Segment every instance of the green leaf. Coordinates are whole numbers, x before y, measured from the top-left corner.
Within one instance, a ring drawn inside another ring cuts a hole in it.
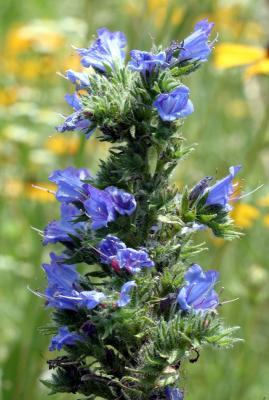
[[[158,152],[156,146],[152,145],[148,150],[147,155],[148,168],[150,176],[153,177],[155,174],[158,161]]]

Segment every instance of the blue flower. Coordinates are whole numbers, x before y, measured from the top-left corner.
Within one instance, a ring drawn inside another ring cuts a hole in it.
[[[168,386],[165,390],[166,399],[169,400],[183,400],[184,396],[183,391],[177,388],[172,388]]]
[[[94,132],[95,128],[94,127],[91,131],[90,129],[91,125],[92,124],[90,120],[83,118],[80,113],[76,112],[74,113],[73,113],[67,117],[65,119],[64,123],[56,127],[56,130],[61,133],[68,131],[80,131],[86,134],[86,138],[88,139]]]
[[[136,202],[134,196],[115,187],[108,187],[104,190],[97,189],[91,185],[84,185],[84,189],[87,191],[89,198],[83,203],[87,215],[92,219],[92,223],[91,227],[95,230],[100,228],[107,227],[108,223],[114,221],[116,218],[118,213],[122,215],[131,215],[134,211],[136,207]]]
[[[60,299],[72,301],[78,308],[82,308],[84,307],[88,309],[92,309],[94,308],[102,302],[106,297],[102,292],[99,292],[94,290],[91,291],[71,291],[73,292],[69,294],[71,295],[65,294],[60,294],[59,297]]]
[[[136,207],[136,203],[135,199],[133,195],[124,191],[113,186],[109,186],[104,190],[109,193],[113,202],[113,205],[115,209],[119,214],[124,215],[129,215],[129,216],[135,211]]]
[[[83,337],[75,332],[70,332],[68,328],[69,327],[64,326],[59,328],[58,333],[57,335],[52,338],[51,343],[49,349],[51,351],[57,350],[61,350],[64,345],[72,346],[78,341],[83,341]]]
[[[207,61],[207,59],[212,50],[213,43],[209,44],[208,42],[208,38],[213,28],[214,23],[209,23],[207,19],[204,19],[196,24],[194,28],[194,32],[185,39],[182,44],[183,49],[180,52],[179,57],[179,61],[198,61],[202,62]]]
[[[115,220],[116,216],[115,208],[114,207],[113,202],[110,195],[106,191],[100,190],[90,185],[86,185],[89,197],[83,204],[85,209],[86,214],[90,217],[92,221],[91,228],[95,230],[105,227],[107,227],[108,223]]]
[[[58,201],[67,203],[80,201],[80,202],[86,199],[86,194],[83,188],[84,182],[81,180],[91,179],[92,177],[89,172],[85,169],[77,169],[73,167],[67,167],[66,169],[54,171],[49,177],[50,181],[58,185],[58,189],[56,193],[56,197]]]
[[[108,235],[99,243],[98,247],[101,257],[101,262],[108,264],[111,264],[113,269],[117,272],[121,269],[126,269],[128,272],[133,273],[139,272],[143,267],[153,267],[155,264],[149,257],[146,251],[142,250],[136,250],[131,248],[127,248],[125,244],[120,239],[115,236]]]
[[[80,291],[79,281],[81,276],[76,272],[73,265],[68,265],[64,264],[64,256],[57,257],[54,253],[51,253],[51,264],[43,264],[43,268],[47,274],[48,286],[44,293],[47,300],[47,306],[61,309],[76,310],[84,307],[90,309],[95,308],[99,303],[107,297],[104,294],[95,290],[91,291]]]
[[[136,50],[132,50],[130,53],[131,57],[131,61],[128,63],[128,67],[133,70],[141,72],[144,76],[152,74],[152,72],[157,70],[168,65],[166,62],[166,56],[165,52],[161,52],[157,54],[153,54],[145,51]]]
[[[164,121],[173,121],[179,118],[185,117],[191,114],[194,110],[192,102],[189,99],[189,94],[190,92],[188,87],[183,85],[168,93],[160,94],[152,105],[157,108],[160,118]]]
[[[52,221],[48,224],[44,230],[44,237],[43,244],[46,245],[49,243],[66,242],[72,242],[73,240],[70,235],[75,236],[79,238],[80,236],[80,231],[86,231],[87,226],[87,222],[74,222],[74,219],[78,217],[80,214],[79,210],[72,204],[61,203],[61,217],[60,221]]]
[[[81,131],[85,134],[87,139],[95,132],[95,126],[91,130],[92,121],[86,118],[82,114],[82,104],[80,98],[75,92],[73,95],[65,95],[65,99],[70,106],[76,111],[64,119],[66,120],[62,124],[55,128],[58,132],[73,131],[77,130]]]
[[[65,99],[68,104],[76,111],[80,111],[82,107],[82,104],[80,99],[76,92],[72,94],[68,94],[64,96]]]
[[[213,288],[217,281],[219,276],[218,272],[214,270],[209,270],[205,272],[202,269],[198,264],[193,264],[188,270],[185,275],[186,284],[180,291],[177,298],[177,301],[181,309],[187,311],[193,310],[196,312],[204,312],[215,309],[218,305],[219,301],[217,293],[213,289]]]
[[[140,250],[135,250],[131,248],[125,248],[127,249],[122,249],[118,250],[117,255],[115,259],[118,263],[120,269],[125,269],[129,272],[133,274],[134,273],[140,272],[142,268],[146,267],[149,268],[154,266],[155,264],[149,257],[148,253],[146,251]]]
[[[134,282],[136,281],[128,281],[130,282],[126,282],[122,287],[120,293],[120,297],[118,301],[117,300],[117,305],[120,307],[122,307],[128,304],[131,300],[131,298],[129,294],[132,289],[138,285]]]
[[[103,72],[107,71],[106,70],[106,66],[110,66],[113,70],[116,63],[118,65],[122,68],[125,56],[124,49],[127,43],[125,35],[121,32],[110,32],[107,28],[102,28],[97,31],[98,37],[91,47],[87,49],[77,49],[77,51],[81,57],[81,64],[85,67],[92,67]]]
[[[115,236],[109,235],[108,235],[99,243],[98,247],[101,257],[101,262],[107,264],[109,264],[112,258],[113,259],[117,254],[118,250],[127,248],[126,247],[126,245],[120,239]]]
[[[233,166],[229,168],[230,174],[221,180],[217,181],[213,186],[208,189],[208,196],[206,200],[206,205],[210,206],[211,205],[218,205],[222,207],[227,211],[230,211],[232,208],[232,206],[228,204],[234,191],[234,188],[232,182],[235,176],[240,170],[242,166]]]
[[[86,73],[82,72],[76,72],[70,69],[66,71],[66,76],[69,81],[73,84],[76,85],[76,90],[79,90],[87,88],[90,84],[88,75]]]
[[[50,254],[51,260],[51,264],[43,264],[42,266],[47,275],[48,282],[48,286],[45,292],[45,296],[47,300],[47,305],[51,307],[74,310],[76,309],[76,304],[72,300],[59,297],[60,295],[64,295],[69,296],[77,287],[80,276],[75,270],[75,266],[69,265],[64,264],[64,256],[57,256],[53,253]]]

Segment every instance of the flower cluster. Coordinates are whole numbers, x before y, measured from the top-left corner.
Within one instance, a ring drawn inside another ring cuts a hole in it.
[[[84,181],[93,179],[89,172],[84,169],[77,170],[73,167],[69,167],[64,170],[58,170],[53,172],[49,178],[53,183],[57,184],[58,188],[56,195],[57,200],[63,204],[73,204],[77,207],[77,211],[70,211],[74,209],[66,207],[62,208],[62,221],[57,224],[54,223],[53,227],[57,226],[57,228],[61,227],[66,230],[68,226],[72,226],[72,221],[66,217],[78,216],[82,207],[86,216],[90,217],[91,221],[91,228],[95,230],[105,227],[111,222],[115,220],[118,215],[125,215],[129,216],[136,210],[136,202],[134,196],[115,187],[111,186],[101,190]],[[80,228],[86,225],[74,223],[73,229]],[[51,223],[45,231],[51,231]],[[45,238],[46,242],[50,242],[49,238]],[[61,241],[59,238],[53,241]]]
[[[197,264],[190,264],[188,258],[199,251],[190,239],[195,232],[210,227],[216,235],[223,237],[234,234],[229,214],[231,200],[235,199],[233,179],[241,167],[231,167],[227,176],[210,187],[211,177],[205,177],[191,189],[181,194],[169,185],[169,177],[178,160],[186,154],[177,132],[182,120],[194,112],[189,88],[182,83],[180,77],[195,70],[200,63],[206,61],[212,49],[208,39],[214,24],[204,20],[196,25],[193,33],[181,42],[172,42],[167,49],[149,52],[132,49],[129,62],[125,62],[126,39],[123,33],[100,29],[96,40],[88,49],[77,49],[83,67],[92,69],[79,72],[68,70],[65,76],[75,87],[75,93],[65,98],[74,111],[57,130],[62,131],[79,130],[88,137],[98,128],[103,140],[115,143],[106,161],[102,161],[97,176],[93,177],[87,169],[70,167],[54,171],[48,179],[58,187],[55,196],[61,207],[61,218],[48,224],[43,231],[43,245],[60,243],[65,247],[60,257],[51,252],[51,263],[42,265],[47,277],[48,285],[44,292],[39,294],[53,310],[53,319],[57,334],[51,339],[50,351],[65,349],[67,363],[61,363],[61,357],[54,360],[59,368],[49,384],[54,391],[79,392],[87,397],[155,399],[182,400],[184,395],[178,387],[180,380],[180,368],[174,368],[195,349],[207,342],[220,346],[232,343],[231,330],[225,331],[220,321],[214,322],[220,301],[214,288],[220,274],[214,270],[205,271]],[[76,265],[81,262],[90,266],[84,274],[78,272]],[[169,370],[169,381],[163,378]]]
[[[135,273],[140,272],[142,268],[146,267],[149,268],[154,266],[154,262],[150,259],[146,251],[142,250],[135,250],[131,248],[127,248],[125,244],[119,238],[109,235],[101,241],[98,248],[100,252],[101,258],[101,262],[107,264],[111,264],[112,268],[117,272],[122,269],[124,269],[132,274]]]
[[[196,24],[194,32],[180,43],[171,45],[167,50],[156,53],[152,53],[138,50],[131,50],[130,55],[131,59],[126,66],[132,71],[139,72],[144,79],[151,79],[157,75],[159,71],[175,68],[183,63],[188,64],[205,61],[211,52],[213,43],[209,43],[208,39],[214,24],[204,20]],[[112,71],[124,68],[126,39],[125,35],[121,32],[111,32],[105,28],[97,30],[98,37],[91,47],[76,49],[81,58],[81,65],[86,68],[92,67],[97,73],[108,74]],[[64,123],[56,128],[61,132],[77,130],[82,131],[88,139],[96,129],[96,116],[88,111],[88,107],[84,107],[80,92],[82,89],[90,94],[91,92],[91,85],[89,77],[86,72],[76,72],[72,70],[67,70],[66,77],[69,81],[75,85],[75,94],[65,96],[65,100],[75,110],[72,114],[65,118]],[[189,90],[186,86],[182,85],[171,91],[163,93],[157,96],[153,105],[153,110],[156,109],[160,117],[164,121],[173,121],[176,119],[185,117],[193,112],[193,107],[192,103],[189,99]]]

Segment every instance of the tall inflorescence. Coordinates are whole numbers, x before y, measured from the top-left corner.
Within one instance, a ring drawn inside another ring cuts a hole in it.
[[[196,231],[210,229],[214,235],[229,240],[237,236],[228,212],[232,209],[230,202],[235,199],[233,179],[241,167],[231,167],[228,176],[212,184],[213,177],[205,177],[190,189],[186,187],[182,193],[168,181],[179,160],[191,152],[192,147],[185,147],[181,131],[183,120],[194,112],[189,88],[181,81],[207,60],[214,42],[208,42],[213,25],[205,19],[196,25],[193,33],[181,42],[174,42],[166,49],[153,47],[152,52],[132,50],[127,63],[125,53],[126,39],[123,33],[99,29],[96,41],[87,49],[76,49],[85,68],[83,72],[66,71],[66,78],[75,85],[75,93],[64,97],[74,111],[56,129],[61,132],[79,130],[88,138],[97,130],[99,139],[112,143],[108,158],[101,162],[96,177],[87,170],[71,167],[53,172],[48,179],[57,185],[56,199],[60,202],[61,218],[48,224],[43,233],[43,244],[60,243],[64,249],[60,255],[51,253],[51,262],[43,265],[49,284],[43,293],[38,293],[52,310],[52,324],[43,330],[53,335],[49,351],[64,350],[61,355],[48,361],[52,373],[51,380],[43,382],[54,392],[77,393],[85,399],[127,399],[140,400],[183,399],[182,365],[197,358],[204,343],[218,347],[231,346],[237,339],[233,337],[234,328],[225,328],[217,315],[221,303],[214,287],[218,280],[218,271],[204,270],[193,260],[202,249],[201,245],[192,243]],[[78,272],[76,264],[83,264],[82,269]]]

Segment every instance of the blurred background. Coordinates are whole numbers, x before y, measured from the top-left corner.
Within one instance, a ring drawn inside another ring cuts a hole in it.
[[[49,338],[38,331],[49,319],[49,312],[44,309],[42,301],[31,294],[26,288],[42,289],[47,285],[40,265],[48,256],[49,248],[42,248],[40,237],[31,227],[42,229],[48,221],[59,216],[58,205],[50,194],[33,188],[32,184],[53,188],[46,179],[52,170],[72,165],[79,167],[86,166],[95,173],[99,160],[107,155],[107,146],[93,138],[87,142],[81,136],[74,133],[56,134],[54,128],[60,121],[59,113],[70,113],[63,100],[64,93],[73,89],[59,74],[70,68],[79,69],[79,61],[71,46],[86,47],[98,27],[105,26],[112,30],[123,30],[128,38],[129,48],[150,49],[152,42],[166,44],[173,39],[180,40],[192,31],[194,23],[205,16],[216,23],[215,32],[219,37],[214,54],[200,70],[185,81],[191,89],[191,98],[195,106],[195,113],[185,121],[183,132],[188,144],[197,143],[196,150],[176,171],[174,179],[179,188],[186,184],[191,186],[206,175],[224,176],[229,165],[244,165],[238,182],[243,198],[234,206],[233,217],[244,234],[241,240],[225,243],[208,233],[201,233],[197,241],[207,241],[209,251],[195,258],[204,268],[215,268],[221,271],[222,299],[227,300],[239,297],[236,302],[224,305],[220,311],[227,324],[241,326],[240,336],[246,341],[227,351],[204,349],[198,363],[185,365],[183,381],[187,400],[258,400],[269,399],[269,343],[268,339],[269,273],[268,250],[269,224],[269,62],[267,46],[269,39],[269,2],[262,0],[187,0],[60,0],[6,0],[1,2],[0,13],[1,52],[0,57],[0,203],[1,245],[0,268],[0,303],[1,325],[0,362],[0,400],[47,400],[48,392],[38,380],[48,376],[46,361],[51,355],[47,349]],[[54,399],[77,399],[78,395],[55,395]]]

